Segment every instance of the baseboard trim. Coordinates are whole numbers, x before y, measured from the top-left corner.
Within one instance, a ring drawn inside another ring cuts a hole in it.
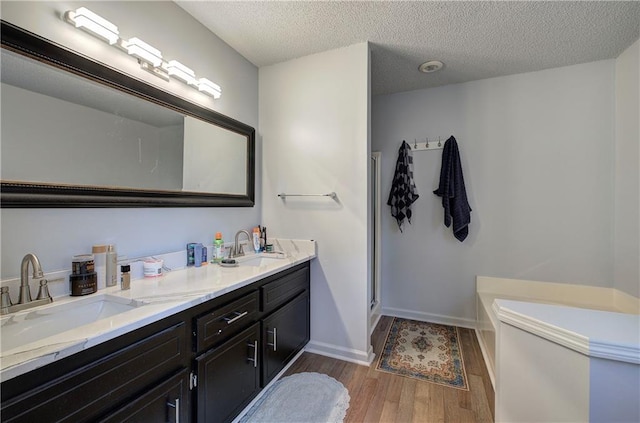
[[[382,307],[382,315],[435,323],[461,327],[472,329],[476,329],[476,320],[474,319],[461,318],[436,314],[388,307]]]
[[[307,352],[321,355],[357,364],[368,366],[373,362],[374,356],[373,349],[370,345],[367,352],[365,352],[360,350],[350,349],[335,345],[316,341],[310,341],[305,348]]]
[[[475,331],[476,335],[483,359],[493,387],[495,393],[495,371],[491,364],[488,354],[484,339],[479,331],[476,327]]]

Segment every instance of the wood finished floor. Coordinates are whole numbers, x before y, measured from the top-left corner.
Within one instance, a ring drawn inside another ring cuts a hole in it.
[[[464,391],[410,378],[382,372],[375,370],[378,358],[393,318],[383,316],[374,331],[372,341],[376,357],[373,363],[368,367],[306,352],[287,370],[286,375],[302,372],[316,372],[326,374],[338,380],[348,389],[351,399],[344,423],[377,422],[416,422],[423,423],[440,422],[444,423],[481,422],[494,422],[494,392],[480,351],[475,332],[469,329],[459,328],[464,362],[470,391]]]

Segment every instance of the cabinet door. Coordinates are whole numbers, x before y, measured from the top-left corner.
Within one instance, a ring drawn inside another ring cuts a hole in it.
[[[136,398],[125,406],[100,421],[102,423],[114,423],[118,422],[139,423],[158,422],[185,423],[189,421],[189,374],[186,369],[144,393]]]
[[[309,300],[308,291],[305,292],[263,320],[263,386],[267,385],[301,349],[305,346],[309,339]]]
[[[260,389],[259,354],[260,324],[256,323],[218,347],[203,354],[196,358],[197,372],[197,421],[202,423],[223,422],[230,422],[256,396]]]
[[[2,423],[37,422],[67,422],[74,423],[95,421],[96,416],[102,416],[107,412],[148,387],[152,386],[182,368],[188,363],[186,347],[186,324],[179,323],[135,342],[86,366],[74,370],[63,376],[7,401],[2,401]],[[46,377],[46,367],[35,371],[34,376]]]

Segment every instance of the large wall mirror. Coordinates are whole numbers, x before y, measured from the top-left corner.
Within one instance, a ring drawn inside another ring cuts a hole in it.
[[[255,187],[255,131],[252,127],[173,95],[79,55],[36,35],[2,21],[1,90],[1,159],[0,170],[2,207],[144,207],[253,206]]]

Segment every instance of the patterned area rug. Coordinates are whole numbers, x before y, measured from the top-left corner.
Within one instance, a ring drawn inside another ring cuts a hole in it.
[[[349,407],[350,397],[347,389],[338,381],[326,375],[313,372],[304,372],[288,376],[274,383],[240,420],[241,423],[342,423]]]
[[[376,370],[397,374],[464,390],[468,390],[467,380],[458,331],[456,327],[399,318],[394,318],[388,334],[382,353],[379,358]]]

